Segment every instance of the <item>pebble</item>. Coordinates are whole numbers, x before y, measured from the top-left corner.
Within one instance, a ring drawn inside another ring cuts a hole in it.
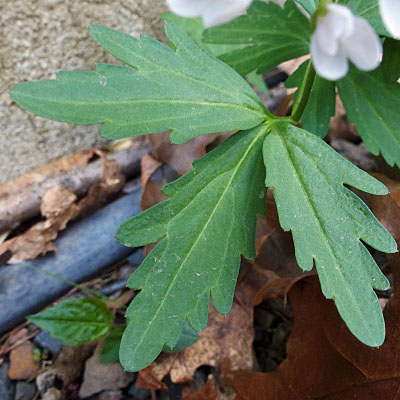
[[[10,364],[6,363],[1,366],[0,367],[0,399],[3,400],[14,400],[15,387],[13,383],[8,377],[8,371],[9,365]]]
[[[22,381],[18,381],[16,384],[15,396],[15,400],[30,400],[34,399],[37,389],[36,385],[34,382],[30,383]]]
[[[10,379],[15,380],[29,380],[36,376],[41,367],[40,363],[34,359],[34,354],[35,346],[31,341],[27,341],[11,351],[10,354],[10,366],[8,370],[8,375]]]
[[[128,395],[133,399],[131,400],[149,400],[151,397],[150,390],[140,388],[135,385],[131,385],[128,391]]]
[[[62,346],[62,341],[58,339],[54,338],[46,331],[41,331],[33,340],[34,343],[40,347],[44,349],[47,349],[52,355],[55,359],[61,350]]]

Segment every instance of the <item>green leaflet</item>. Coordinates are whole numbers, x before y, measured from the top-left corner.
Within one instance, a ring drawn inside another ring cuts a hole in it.
[[[68,299],[53,307],[48,308],[41,312],[30,316],[27,319],[45,330],[49,331],[52,336],[62,340],[64,345],[80,345],[84,343],[93,341],[106,335],[110,330],[113,316],[111,312],[103,301],[96,298],[82,298]]]
[[[197,342],[200,336],[197,331],[191,328],[191,327],[187,320],[186,319],[181,333],[177,343],[176,344],[174,348],[171,348],[166,345],[163,347],[163,351],[166,352],[179,352],[192,345]]]
[[[101,46],[129,66],[97,64],[97,72],[89,71],[59,72],[57,81],[52,80],[22,83],[12,88],[11,93],[14,100],[23,107],[36,114],[51,119],[79,124],[89,124],[102,123],[99,132],[104,136],[112,139],[159,132],[172,129],[170,137],[174,143],[182,143],[199,135],[254,127],[265,119],[267,111],[250,86],[228,66],[201,49],[176,26],[166,22],[165,30],[173,49],[145,35],[139,40],[127,35],[99,25],[90,26],[90,33]]]
[[[379,9],[378,0],[344,0],[339,2],[346,4],[351,10],[354,14],[362,17],[368,20],[368,21],[380,36],[391,36],[387,31],[384,26],[381,19]]]
[[[361,241],[383,252],[396,252],[396,244],[394,240],[373,215],[366,205],[344,185],[349,185],[366,192],[379,195],[387,194],[387,188],[378,181],[343,158],[319,138],[304,130],[279,122],[270,124],[271,132],[266,138],[263,151],[267,171],[266,186],[273,187],[281,225],[283,229],[292,231],[297,261],[303,270],[311,270],[314,262],[318,273],[324,295],[328,298],[333,298],[341,316],[354,335],[361,341],[370,346],[380,346],[383,342],[385,334],[385,326],[379,302],[373,288],[383,290],[388,288],[388,282]]]
[[[221,55],[220,59],[228,64],[242,75],[249,73],[255,70],[260,74],[276,66],[282,62],[309,53],[310,31],[310,24],[308,20],[301,12],[292,0],[288,0],[283,8],[276,4],[257,1],[253,2],[246,14],[224,25],[209,29],[204,32],[204,40],[209,43],[234,44],[252,44],[249,46]]]
[[[319,3],[319,0],[296,0],[296,2],[303,6],[306,11],[311,15],[313,14],[315,10]]]
[[[398,52],[399,44],[389,40],[385,41],[383,62],[377,70],[370,72],[364,72],[352,67],[346,77],[337,82],[339,93],[345,107],[349,120],[354,123],[366,146],[375,155],[381,153],[386,162],[391,166],[395,164],[400,165],[400,86],[396,79],[400,66]],[[398,56],[392,58],[392,54]]]
[[[317,75],[316,74],[315,78],[308,102],[301,118],[301,121],[303,128],[322,138],[326,135],[330,124],[331,118],[335,114],[336,104],[336,100],[335,83],[324,79]],[[285,86],[289,88],[294,87],[300,87],[306,71],[307,65],[309,61],[305,61],[286,81]],[[297,99],[297,91],[294,98]]]
[[[117,362],[119,359],[119,352],[120,344],[123,333],[125,329],[125,326],[114,326],[109,334],[104,341],[101,354],[100,353],[99,361],[102,363],[108,363]]]
[[[255,256],[254,241],[256,214],[265,215],[265,170],[262,159],[262,145],[266,130],[263,125],[248,131],[240,131],[194,164],[195,168],[178,180],[165,186],[163,190],[170,198],[122,224],[117,233],[118,240],[124,245],[139,246],[162,239],[128,281],[128,287],[141,291],[130,304],[127,314],[129,322],[121,343],[120,358],[122,364],[129,372],[143,369],[156,358],[165,344],[171,348],[176,346],[186,318],[193,329],[201,332],[207,325],[210,292],[215,308],[223,314],[230,311],[240,262],[240,255],[250,258]]]

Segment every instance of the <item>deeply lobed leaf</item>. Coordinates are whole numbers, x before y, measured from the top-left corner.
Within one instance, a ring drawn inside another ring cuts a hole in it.
[[[241,129],[248,129],[257,125],[265,119],[267,111],[250,86],[231,68],[200,48],[176,26],[166,22],[165,30],[173,49],[145,35],[139,40],[130,36],[99,25],[90,26],[90,32],[94,39],[105,49],[129,66],[122,66],[98,63],[96,72],[89,71],[59,72],[57,81],[51,80],[24,83],[14,86],[11,91],[12,98],[23,107],[36,114],[51,119],[79,124],[89,124],[102,123],[99,133],[108,138],[113,139],[160,132],[172,129],[170,137],[174,143],[182,143],[198,135]]]
[[[210,293],[215,307],[221,314],[230,311],[241,255],[251,259],[255,254],[254,241],[256,214],[265,214],[265,188],[264,184],[265,170],[263,165],[261,149],[266,130],[263,125],[252,130],[239,132],[194,164],[195,168],[177,181],[165,186],[163,190],[170,198],[121,225],[117,237],[121,243],[130,246],[138,246],[162,239],[129,280],[128,287],[142,291],[134,298],[127,312],[129,322],[121,343],[120,359],[125,368],[132,371],[142,369],[155,359],[165,344],[170,348],[175,347],[186,318],[196,331],[206,328]]]
[[[204,40],[209,43],[232,44],[249,44],[250,46],[221,55],[220,59],[228,64],[242,75],[249,73],[255,70],[259,73],[263,73],[284,61],[307,54],[309,50],[309,46],[311,30],[308,19],[301,12],[292,0],[287,0],[283,8],[276,4],[257,1],[253,2],[246,14],[234,20],[227,24],[206,30],[204,34]]]
[[[285,231],[292,230],[297,262],[303,270],[311,270],[315,262],[324,295],[334,300],[340,314],[354,335],[361,341],[371,346],[378,346],[382,344],[385,334],[385,327],[380,305],[373,289],[387,290],[389,283],[362,242],[384,252],[396,252],[396,244],[394,240],[373,215],[366,205],[344,185],[349,185],[368,193],[382,195],[387,193],[386,187],[378,181],[343,158],[328,145],[313,134],[290,125],[276,122],[270,125],[271,132],[265,140],[263,151],[267,170],[266,185],[273,188],[281,225]]]
[[[68,299],[53,307],[48,308],[41,312],[30,316],[27,319],[45,330],[49,331],[52,336],[61,340],[66,345],[79,345],[96,340],[104,336],[110,331],[113,318],[112,312],[109,310],[104,302],[96,298],[82,298]]]

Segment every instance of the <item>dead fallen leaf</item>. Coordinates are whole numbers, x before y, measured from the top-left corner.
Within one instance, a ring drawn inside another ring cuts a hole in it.
[[[263,300],[278,298],[286,295],[292,285],[300,279],[308,275],[316,273],[314,271],[305,273],[301,269],[298,265],[296,260],[292,236],[290,232],[284,232],[280,226],[277,209],[274,201],[272,191],[268,191],[266,204],[267,210],[267,217],[258,219],[256,234],[256,258],[250,262],[256,269],[268,271],[269,277],[264,286],[259,289],[254,295],[254,305],[259,305]]]
[[[371,348],[358,342],[349,331],[339,316],[333,302],[323,298],[317,276],[305,278],[295,284],[289,294],[295,317],[293,330],[287,345],[287,359],[272,373],[231,372],[225,377],[235,389],[240,399],[272,399],[276,400],[331,399],[361,399],[366,400],[396,398],[400,382],[400,365],[397,360],[400,335],[399,313],[400,301],[400,291],[396,290],[384,311],[388,334],[388,338],[381,348]],[[376,398],[377,390],[382,390]]]
[[[183,144],[176,145],[171,143],[168,138],[170,132],[164,132],[157,134],[149,135],[148,140],[156,154],[157,160],[163,163],[168,164],[180,175],[183,175],[193,168],[192,165],[193,161],[204,156],[206,153],[206,148],[217,138],[218,134],[212,134],[199,136],[188,141]]]
[[[120,173],[117,165],[115,161],[107,159],[104,154],[97,152],[102,157],[103,167],[103,175],[102,182],[91,187],[87,195],[76,203],[76,195],[64,187],[53,187],[48,189],[45,193],[42,199],[41,208],[43,215],[48,219],[37,223],[24,233],[8,240],[0,244],[0,255],[8,251],[13,254],[7,261],[11,264],[16,263],[26,260],[34,259],[51,251],[57,251],[56,245],[52,241],[57,238],[58,232],[64,229],[69,221],[93,211],[98,207],[102,205],[110,195],[118,192],[122,187],[125,181],[124,176]]]
[[[360,140],[360,137],[353,124],[349,122],[347,118],[345,109],[343,104],[338,94],[336,96],[336,110],[335,115],[332,119],[327,133],[327,138],[329,141],[333,139],[343,139],[350,142],[356,142]]]
[[[59,175],[63,176],[69,172],[80,168],[88,164],[95,154],[95,147],[68,157],[61,158],[54,162],[23,175],[0,186],[0,230],[7,229],[17,222],[33,216],[39,209],[40,202],[43,194],[48,187],[43,186],[44,183]],[[32,210],[32,204],[37,206]]]
[[[29,341],[27,341],[10,352],[10,366],[8,372],[8,377],[13,380],[29,380],[35,377],[35,376],[40,369],[40,363],[34,360],[33,353],[36,348],[34,344]]]
[[[54,186],[60,186],[69,189],[79,197],[85,196],[90,187],[102,181],[103,163],[101,159],[94,159],[97,150],[93,148],[71,156],[62,158],[44,167],[34,170],[0,186],[0,232],[15,228],[18,224],[39,214],[41,199],[46,190]],[[125,140],[123,145],[111,146],[111,153],[108,157],[117,163],[120,171],[128,178],[138,175],[140,171],[140,157],[149,151],[150,147],[141,137]],[[119,151],[114,152],[115,148]]]
[[[153,158],[150,154],[147,154],[142,157],[141,164],[141,171],[142,193],[140,201],[141,209],[143,211],[159,203],[167,198],[161,191],[163,184],[158,183],[151,179],[153,174],[162,166],[162,163]]]
[[[207,383],[201,387],[202,388],[196,390],[189,387],[185,387],[183,388],[182,397],[183,400],[216,400],[218,397],[218,386],[213,382],[209,383]]]
[[[300,57],[287,61],[286,61],[278,65],[278,69],[284,72],[289,76],[293,74],[298,68],[298,67],[310,58],[310,57],[311,56],[308,55]]]
[[[72,204],[76,202],[77,196],[69,190],[63,187],[58,186],[54,186],[46,191],[42,199],[40,209],[41,213],[45,218],[50,219],[55,218],[72,206]]]
[[[386,185],[389,190],[389,194],[385,196],[376,196],[365,194],[363,194],[363,197],[371,208],[375,215],[383,225],[395,239],[398,242],[400,242],[400,183],[389,178],[381,174],[373,174],[376,178]]]
[[[82,384],[79,391],[79,398],[86,398],[105,390],[109,391],[111,390],[115,390],[127,387],[135,378],[134,374],[125,372],[119,362],[109,363],[100,363],[99,358],[104,343],[100,342],[97,346],[93,355],[86,361]]]

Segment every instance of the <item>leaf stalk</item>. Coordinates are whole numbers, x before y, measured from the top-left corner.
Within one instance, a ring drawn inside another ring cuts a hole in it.
[[[312,64],[312,60],[310,58],[307,68],[302,84],[299,90],[299,94],[295,103],[292,110],[291,119],[297,124],[300,120],[309,99],[310,95],[312,89],[316,74]]]

